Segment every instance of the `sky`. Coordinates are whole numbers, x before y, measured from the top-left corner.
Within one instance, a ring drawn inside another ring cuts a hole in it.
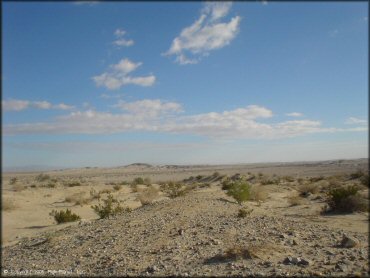
[[[28,167],[68,168],[75,167],[110,167],[139,162],[155,164],[216,164],[305,161],[362,158],[368,158],[368,2],[362,2],[176,2],[76,2],[2,2],[2,163],[4,169]]]

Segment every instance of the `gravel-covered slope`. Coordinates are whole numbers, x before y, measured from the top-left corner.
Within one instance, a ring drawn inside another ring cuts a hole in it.
[[[164,276],[174,275],[189,276],[263,275],[328,275],[333,276],[366,275],[369,269],[368,262],[368,234],[349,232],[311,223],[305,218],[292,219],[277,215],[252,213],[245,218],[236,218],[240,206],[228,199],[222,191],[210,191],[192,192],[185,196],[143,207],[115,218],[81,223],[50,234],[31,239],[24,240],[13,246],[2,248],[2,274],[47,274],[88,275],[141,276],[145,275]],[[353,249],[340,246],[344,234],[359,243]],[[239,250],[242,255],[238,258],[234,258],[230,250]]]

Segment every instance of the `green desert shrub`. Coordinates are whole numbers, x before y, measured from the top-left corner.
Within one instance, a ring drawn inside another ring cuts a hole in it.
[[[171,181],[167,183],[161,185],[161,190],[168,195],[168,197],[172,199],[175,198],[182,196],[183,196],[190,191],[192,187],[183,187],[185,186],[181,183],[176,183]]]
[[[227,195],[228,195],[234,198],[237,202],[239,204],[246,201],[250,199],[251,191],[251,186],[245,181],[242,180],[238,181],[234,181],[231,186],[227,189]]]
[[[140,177],[138,177],[134,179],[131,184],[134,185],[145,184],[144,181],[144,179]]]
[[[52,212],[50,212],[50,216],[53,216],[57,224],[68,222],[73,222],[81,219],[81,217],[76,214],[71,212],[71,210],[67,209],[65,210],[67,211],[62,210],[60,211],[52,210]]]
[[[329,189],[327,202],[329,206],[329,211],[346,212],[364,211],[368,210],[368,204],[366,200],[358,193],[359,189],[356,185],[349,185],[351,186]]]
[[[100,218],[101,219],[105,218],[109,218],[111,216],[125,212],[131,212],[131,208],[125,208],[121,206],[119,201],[118,200],[114,198],[112,194],[109,194],[106,199],[103,200],[103,204],[99,203],[98,205],[91,206],[91,207]]]

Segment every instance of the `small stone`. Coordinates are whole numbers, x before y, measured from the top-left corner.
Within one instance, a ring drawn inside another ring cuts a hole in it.
[[[359,245],[359,241],[356,238],[347,236],[345,235],[344,234],[340,245],[342,246],[340,247],[347,248],[352,248],[358,245]]]
[[[179,235],[183,235],[184,234],[184,230],[183,229],[179,229],[178,232]]]

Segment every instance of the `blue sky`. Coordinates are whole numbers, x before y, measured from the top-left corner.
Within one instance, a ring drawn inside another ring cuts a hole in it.
[[[159,164],[238,163],[317,160],[368,157],[368,4],[363,2],[312,3],[306,2],[259,2],[196,2],[182,3],[160,2],[84,2],[41,3],[5,2],[3,6],[2,134],[4,168],[23,167],[34,165],[57,167],[113,166],[139,162]]]

